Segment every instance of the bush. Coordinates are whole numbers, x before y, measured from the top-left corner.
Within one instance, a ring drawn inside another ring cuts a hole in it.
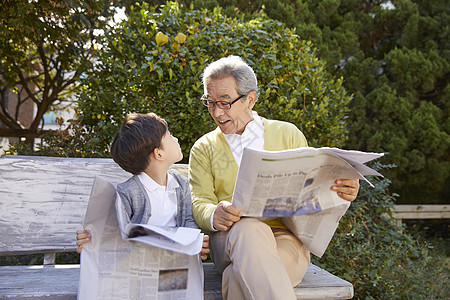
[[[83,91],[79,98],[79,121],[86,128],[88,136],[96,139],[95,150],[99,153],[107,153],[110,142],[127,112],[155,112],[166,119],[173,134],[179,138],[185,158],[193,144],[199,137],[215,127],[214,122],[199,100],[203,92],[201,76],[204,67],[209,63],[224,56],[239,55],[254,68],[259,81],[261,94],[255,110],[264,117],[285,120],[295,124],[304,132],[311,146],[341,146],[345,140],[346,131],[345,124],[347,105],[351,98],[342,87],[341,80],[335,80],[326,72],[324,63],[315,56],[315,52],[310,43],[303,41],[280,22],[259,18],[243,23],[238,20],[222,16],[220,9],[183,12],[176,3],[169,3],[159,9],[143,4],[130,8],[128,19],[116,27],[107,29],[96,59],[96,69],[86,73]]]
[[[26,142],[18,142],[10,145],[9,149],[4,153],[8,155],[28,155],[39,156],[62,157],[107,157],[110,155],[103,150],[99,151],[98,143],[99,139],[95,135],[95,133],[89,134],[76,118],[75,120],[68,120],[68,126],[64,129],[54,130],[47,132],[41,136],[41,142],[36,144],[36,148],[31,149],[29,144]]]
[[[323,257],[319,259],[313,257],[313,262],[330,272],[335,274],[353,283],[355,290],[355,297],[361,299],[441,299],[448,298],[447,279],[448,270],[442,262],[446,260],[442,255],[430,252],[432,245],[417,241],[410,235],[401,231],[393,221],[390,216],[397,195],[391,195],[387,193],[390,183],[389,179],[371,178],[370,180],[376,187],[371,189],[367,184],[363,183],[357,200],[351,206],[349,210],[341,220],[339,227]],[[375,169],[380,169],[381,165],[375,163]]]

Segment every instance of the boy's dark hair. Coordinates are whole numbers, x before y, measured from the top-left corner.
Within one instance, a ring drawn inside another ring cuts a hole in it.
[[[115,136],[111,146],[111,154],[113,159],[120,167],[126,171],[136,175],[144,171],[150,162],[149,157],[155,148],[159,148],[161,140],[168,130],[167,122],[163,119],[153,113],[142,114],[138,113],[132,113],[126,115],[119,130]]]

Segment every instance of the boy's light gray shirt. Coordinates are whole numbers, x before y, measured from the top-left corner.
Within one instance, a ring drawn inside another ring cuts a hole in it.
[[[117,191],[123,204],[123,216],[128,220],[121,220],[126,223],[147,224],[148,221],[152,214],[150,200],[146,191],[143,185],[137,176],[133,176],[117,186]],[[182,227],[199,228],[195,222],[192,213],[192,206],[189,185],[187,178],[179,174],[170,172],[170,173],[178,183],[179,187],[175,188],[177,203],[177,208],[176,227]]]

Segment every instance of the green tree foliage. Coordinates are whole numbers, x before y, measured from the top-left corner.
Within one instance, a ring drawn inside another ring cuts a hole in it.
[[[193,144],[199,137],[216,127],[207,110],[199,101],[203,91],[201,80],[202,69],[210,62],[226,55],[239,55],[255,69],[261,89],[256,109],[262,116],[289,121],[297,125],[305,134],[312,146],[342,146],[346,135],[345,116],[350,98],[343,89],[341,80],[333,80],[326,71],[324,63],[315,56],[314,49],[279,22],[261,18],[243,22],[222,16],[220,9],[183,12],[176,3],[169,3],[159,11],[146,5],[131,7],[127,20],[118,26],[107,30],[95,59],[96,69],[86,73],[83,90],[78,103],[81,124],[85,126],[91,145],[95,142],[96,152],[105,153],[125,114],[131,112],[154,112],[167,119],[171,131],[179,138],[185,158]]]
[[[392,180],[392,190],[401,194],[399,202],[420,203],[445,203],[450,195],[449,175],[450,171],[449,148],[450,141],[449,94],[450,58],[449,35],[450,6],[448,1],[400,0],[385,1],[381,0],[366,1],[362,0],[300,0],[296,1],[280,0],[259,0],[250,2],[238,0],[219,1],[209,0],[181,0],[186,6],[211,7],[221,5],[225,14],[248,20],[263,13],[273,19],[281,20],[290,28],[295,28],[300,38],[311,41],[318,50],[318,56],[326,60],[329,73],[343,77],[346,90],[355,95],[355,100],[350,103],[349,127],[350,133],[346,148],[388,153],[384,161],[399,166],[385,173]]]
[[[449,86],[450,67],[448,46],[449,14],[449,6],[442,3],[440,7],[438,1],[427,2],[393,1],[396,9],[382,9],[374,16],[373,25],[378,33],[376,45],[371,51],[379,66],[378,71],[373,69],[371,85],[359,84],[365,104],[354,100],[352,107],[359,108],[351,117],[352,134],[348,145],[364,150],[389,152],[387,159],[399,167],[385,174],[393,179],[393,189],[401,194],[404,202],[417,203],[434,203],[439,202],[446,203],[448,196],[448,182],[450,170],[449,149],[450,139],[449,132],[448,95],[445,91]],[[344,77],[356,78],[358,72],[370,72],[363,67],[367,57],[350,61]],[[349,83],[348,89],[355,91]],[[359,71],[353,73],[353,68]],[[374,136],[379,137],[376,142]]]
[[[101,27],[111,13],[108,6],[104,7],[104,1],[1,1],[0,6],[0,72],[0,122],[8,128],[35,131],[40,125],[44,114],[63,101],[70,101],[70,96],[77,87],[77,81],[84,70],[91,66],[92,49],[91,44],[94,40],[94,29]],[[27,128],[19,119],[26,101],[32,101],[37,109],[32,123]],[[9,89],[18,95],[18,102],[12,104],[8,94]]]

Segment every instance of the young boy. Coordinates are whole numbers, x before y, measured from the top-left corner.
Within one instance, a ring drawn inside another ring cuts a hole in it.
[[[133,113],[126,116],[111,145],[111,154],[113,159],[122,169],[133,174],[131,178],[117,186],[117,191],[123,204],[125,223],[149,224],[154,225],[199,228],[192,217],[191,199],[188,181],[184,176],[168,171],[171,165],[181,160],[183,156],[177,139],[169,133],[166,121],[153,113],[143,114]],[[83,245],[89,241],[91,236],[86,230],[77,230],[77,252],[81,252]],[[206,259],[209,252],[209,236],[205,235],[200,259]]]

